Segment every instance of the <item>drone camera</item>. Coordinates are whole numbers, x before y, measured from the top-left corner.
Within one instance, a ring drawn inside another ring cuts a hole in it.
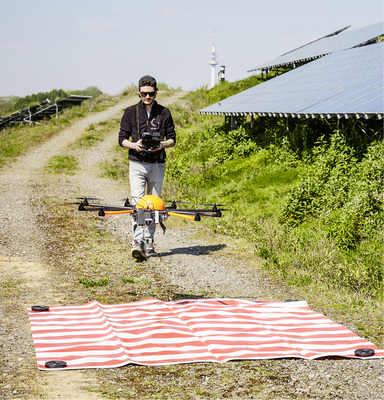
[[[145,209],[138,208],[137,211],[137,224],[140,226],[147,226],[151,225],[154,221],[154,219],[151,211],[143,210]]]
[[[145,222],[144,209],[137,209],[137,223],[140,227],[141,226],[145,225]]]
[[[155,149],[160,147],[160,133],[158,132],[144,132],[142,135],[142,144],[144,148],[150,150]]]

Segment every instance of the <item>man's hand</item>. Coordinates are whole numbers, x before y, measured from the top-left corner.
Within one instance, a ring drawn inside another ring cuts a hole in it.
[[[158,151],[163,149],[164,148],[163,145],[164,142],[160,142],[159,145],[159,147],[153,149],[153,151]]]
[[[132,142],[126,139],[122,142],[123,147],[129,149],[133,150],[137,152],[144,152],[145,150],[142,146],[142,139],[136,142]]]
[[[175,143],[173,139],[168,139],[168,140],[161,142],[160,141],[160,145],[159,148],[154,149],[157,151],[159,150],[173,147]]]
[[[142,147],[142,139],[138,140],[140,141],[134,142],[130,142],[132,143],[132,147],[131,148],[137,152],[142,152],[146,150]]]

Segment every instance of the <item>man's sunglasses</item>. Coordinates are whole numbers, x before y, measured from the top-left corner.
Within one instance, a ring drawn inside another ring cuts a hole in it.
[[[157,92],[154,91],[150,92],[140,92],[140,94],[142,97],[146,97],[147,95],[151,97],[154,97],[156,93]]]

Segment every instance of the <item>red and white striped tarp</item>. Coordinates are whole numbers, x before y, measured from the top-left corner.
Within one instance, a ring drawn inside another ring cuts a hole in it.
[[[384,352],[344,327],[332,321],[325,316],[310,309],[305,301],[281,302],[272,302],[226,299],[205,299],[162,302],[155,298],[125,304],[107,305],[94,301],[88,304],[77,306],[53,306],[45,312],[28,311],[39,369],[46,369],[45,362],[55,360],[66,361],[66,369],[97,368],[112,368],[132,363],[144,365],[159,365],[198,362],[225,362],[230,360],[251,359],[296,358],[314,359],[327,356],[338,356],[358,359],[354,352],[361,348],[374,350],[374,355],[366,358],[384,358]]]

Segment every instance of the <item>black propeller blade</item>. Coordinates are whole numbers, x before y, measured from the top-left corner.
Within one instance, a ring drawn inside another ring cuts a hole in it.
[[[171,205],[165,208],[170,209],[177,209],[177,204],[185,204],[185,202],[172,200],[172,201],[169,200],[165,202],[170,203],[171,203]]]
[[[134,207],[134,205],[130,203],[130,201],[128,197],[125,199],[124,200],[124,207]]]
[[[79,197],[75,198],[83,201],[80,202],[87,206],[88,204],[89,206],[89,201],[95,201],[100,199],[98,198],[92,197],[88,197],[87,196],[83,197]],[[72,203],[75,204],[80,204],[78,203]]]
[[[207,206],[214,207],[211,209],[216,210],[220,207],[224,207],[227,205],[219,204],[213,203],[215,204],[206,203],[208,204],[203,204],[201,205]]]
[[[213,214],[217,214],[218,211],[227,211],[228,209],[215,208],[217,209],[212,208],[214,209],[177,209],[177,212],[180,213],[190,214],[199,213]]]

